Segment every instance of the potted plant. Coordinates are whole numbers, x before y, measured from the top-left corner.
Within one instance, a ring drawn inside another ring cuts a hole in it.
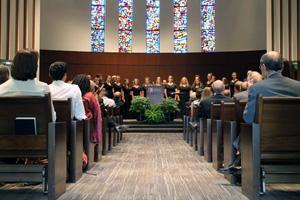
[[[136,117],[137,121],[143,121],[144,117],[144,114],[147,109],[149,109],[151,104],[149,99],[144,97],[139,96],[135,96],[137,97],[134,97],[131,103],[130,111],[136,113]]]
[[[164,114],[167,121],[173,121],[175,117],[177,111],[179,111],[178,102],[172,98],[167,98],[161,101],[160,106]]]
[[[153,105],[148,109],[146,110],[145,115],[145,121],[150,124],[158,124],[164,122],[165,118],[165,116],[160,106],[158,105]]]

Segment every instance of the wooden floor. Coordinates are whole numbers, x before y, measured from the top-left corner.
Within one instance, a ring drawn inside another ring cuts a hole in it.
[[[241,194],[241,190],[239,187],[230,185],[223,177],[223,176],[215,171],[210,164],[206,162],[183,141],[181,134],[166,133],[162,134],[150,133],[126,133],[123,142],[117,146],[94,167],[75,184],[69,184],[67,191],[59,200],[120,200],[132,199],[143,200],[166,200],[170,199],[185,200],[193,199],[198,200],[243,200],[247,198]],[[26,187],[20,191],[20,185],[6,185],[0,189],[0,199],[20,199],[25,200],[46,199],[46,197],[37,193],[41,191],[39,187]],[[280,186],[271,186],[275,191],[264,197],[266,199],[300,199],[300,193],[299,185],[295,185],[287,188]],[[293,190],[298,187],[298,192]],[[290,192],[288,197],[286,191]]]

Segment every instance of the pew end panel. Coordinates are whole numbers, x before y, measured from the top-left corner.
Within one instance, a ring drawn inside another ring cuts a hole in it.
[[[91,142],[91,132],[93,127],[93,123],[92,120],[84,120],[84,130],[83,139],[84,149],[88,159],[88,161],[86,169],[88,170],[92,168],[95,165],[94,160],[94,153],[95,147],[94,143]]]
[[[67,141],[68,161],[67,165],[68,171],[68,181],[74,183],[81,178],[82,174],[82,165],[83,143],[83,120],[74,120],[72,114],[72,99],[70,98],[66,100],[54,100],[53,102],[57,116],[57,121],[66,121],[67,123]]]
[[[220,120],[212,120],[212,129],[211,127],[212,133],[212,157],[213,167],[217,170],[223,167],[223,140],[222,125],[222,121]]]

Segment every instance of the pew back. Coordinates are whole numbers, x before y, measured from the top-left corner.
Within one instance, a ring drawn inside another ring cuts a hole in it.
[[[217,120],[220,119],[221,109],[221,104],[217,104],[211,103],[211,111],[210,118],[213,119]]]
[[[300,120],[300,97],[258,97],[258,107],[256,120],[260,126],[260,145],[262,154],[267,153],[277,153],[279,152],[284,153],[295,152],[284,159],[294,159],[294,153],[298,152],[298,158],[300,161],[300,155],[299,157],[300,149]]]
[[[49,93],[43,97],[0,97],[0,157],[26,157],[29,155],[32,157],[42,157],[47,156],[48,126],[48,123],[52,121],[51,99]],[[15,135],[15,117],[36,117],[37,135]]]
[[[235,103],[229,102],[231,103],[227,102],[229,103],[222,101],[221,104],[221,112],[220,110],[221,119],[223,122],[226,121],[236,121],[236,116],[237,118],[236,111],[236,107]]]

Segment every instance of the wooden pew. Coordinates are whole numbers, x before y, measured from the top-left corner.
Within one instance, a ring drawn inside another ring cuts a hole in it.
[[[212,135],[212,147],[213,167],[216,169],[222,168],[223,166],[224,155],[223,154],[223,138],[224,122],[227,121],[234,121],[236,117],[235,104],[236,103],[230,102],[226,103],[222,101],[221,103],[220,114],[219,116],[215,116],[220,119],[217,119],[213,120]],[[232,128],[235,127],[230,124],[229,128]],[[233,125],[236,123],[231,124]]]
[[[220,109],[221,105],[219,104],[213,104],[212,102],[211,107],[211,113],[210,118],[206,120],[207,123],[206,128],[206,133],[203,134],[204,138],[204,157],[207,162],[211,162],[213,161],[212,152],[212,137],[213,133],[215,135],[217,134],[215,132],[217,131],[215,127],[219,126],[220,122]]]
[[[204,142],[205,144],[204,139],[205,137],[204,136],[207,130],[207,123],[206,119],[200,118],[199,121],[199,134],[198,147],[198,151],[200,156],[204,156]]]
[[[243,113],[245,106],[247,102],[243,102],[235,101],[234,106],[234,108],[230,107],[223,107],[221,103],[221,118],[223,122],[223,141],[224,161],[224,166],[226,167],[233,163],[233,161],[237,158],[236,153],[237,153],[235,148],[233,147],[233,143],[234,143],[239,134],[240,127],[240,123],[243,122]],[[235,184],[237,181],[239,177],[235,175],[225,175],[225,177],[231,184]],[[227,103],[223,104],[226,105]]]
[[[61,170],[66,168],[66,123],[62,122],[56,123],[52,121],[51,99],[49,94],[43,97],[0,97],[0,158],[28,158],[32,159],[43,158],[48,158],[48,164],[0,164],[0,182],[42,182],[44,192],[48,188],[48,199],[52,200],[56,199],[64,193],[66,189],[66,170]],[[15,117],[35,117],[36,119],[37,135],[15,135]]]
[[[240,136],[241,142],[242,180],[242,192],[250,199],[259,199],[260,195],[261,189],[264,184],[262,173],[266,173],[265,178],[266,183],[300,183],[300,136],[300,97],[258,97],[257,104],[255,122],[251,125],[242,124]]]
[[[195,105],[194,104],[193,111],[192,113],[191,111],[191,120],[189,124],[190,132],[190,141],[191,139],[190,145],[193,146],[195,151],[199,150],[198,149],[199,134],[198,136],[197,132],[198,133],[199,124],[198,115],[199,107]]]
[[[102,155],[106,155],[108,150],[108,133],[109,135],[108,130],[108,121],[107,117],[103,117],[103,123],[102,130],[103,128],[102,135]]]
[[[113,128],[109,127],[108,128],[107,146],[107,150],[110,151],[112,149],[113,143],[113,138],[114,132]],[[113,108],[109,107],[107,107],[107,113],[108,117],[112,117],[113,115]]]
[[[86,154],[88,161],[86,169],[87,170],[91,169],[95,164],[94,159],[95,161],[95,144],[91,142],[91,135],[96,123],[94,119],[86,119],[85,121],[84,119],[83,130],[83,148]],[[88,106],[87,102],[84,99],[83,101],[84,107],[87,108]]]
[[[57,116],[57,121],[60,122],[66,122],[67,124],[67,151],[71,154],[67,157],[69,157],[69,162],[68,171],[69,175],[68,177],[68,181],[73,182],[75,182],[81,178],[82,174],[82,165],[83,143],[83,121],[79,121],[72,118],[72,99],[67,99],[69,100],[54,100],[53,102],[54,106]]]

